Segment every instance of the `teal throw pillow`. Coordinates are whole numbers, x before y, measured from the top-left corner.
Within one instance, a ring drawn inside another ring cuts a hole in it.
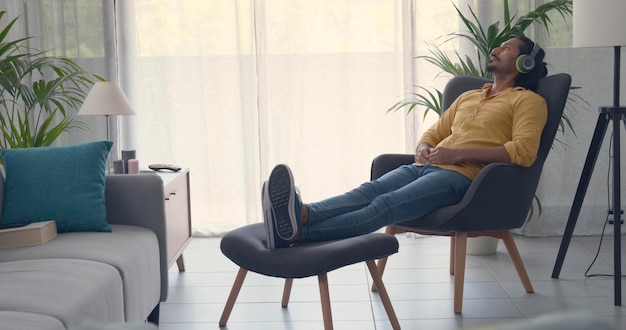
[[[56,147],[43,147],[19,149],[4,149],[0,154],[5,164],[6,183],[1,223],[37,222],[55,219],[58,232],[94,231],[103,232],[112,232],[106,220],[105,187],[107,157],[112,146],[112,141],[99,141],[79,145]]]

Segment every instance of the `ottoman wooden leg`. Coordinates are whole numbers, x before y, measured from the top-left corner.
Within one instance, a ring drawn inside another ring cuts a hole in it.
[[[240,268],[239,270],[232,288],[225,306],[221,317],[219,322],[219,326],[222,327],[226,326],[227,321],[233,308],[237,298],[246,276],[248,269]]]
[[[367,265],[375,285],[384,307],[394,330],[400,330],[400,325],[387,292],[382,280],[382,277],[378,269],[374,260],[369,260],[365,262]]]
[[[326,273],[318,274],[318,278],[320,294],[322,309],[324,325],[324,330],[329,330],[333,329],[333,325],[331,308],[328,282]]]
[[[292,289],[293,279],[291,278],[287,278],[289,279],[285,279],[285,283],[284,286],[282,299],[281,306],[285,308],[286,307],[287,307],[290,297],[291,289]]]

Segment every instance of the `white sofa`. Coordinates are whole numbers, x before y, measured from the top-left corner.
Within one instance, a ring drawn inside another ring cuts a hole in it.
[[[163,182],[159,176],[150,174],[134,175],[106,175],[105,199],[107,220],[113,232],[72,232],[60,233],[49,242],[40,245],[4,249],[0,251],[0,329],[26,330],[67,329],[81,324],[90,323],[104,324],[149,321],[158,324],[159,303],[167,299],[167,258],[165,214],[163,194]],[[4,201],[5,183],[3,177],[0,181],[0,201]]]

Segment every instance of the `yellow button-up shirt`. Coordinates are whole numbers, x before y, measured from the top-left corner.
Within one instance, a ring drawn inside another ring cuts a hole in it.
[[[547,120],[547,106],[545,101],[540,95],[521,87],[513,87],[487,98],[488,91],[492,88],[492,84],[485,84],[481,90],[474,90],[466,92],[459,96],[451,106],[445,111],[440,120],[424,133],[419,143],[427,143],[432,146],[454,148],[486,148],[504,146],[514,164],[528,167],[532,165],[536,157],[543,128]],[[454,170],[473,180],[485,164],[467,163],[459,163],[450,165],[436,165],[442,168]]]

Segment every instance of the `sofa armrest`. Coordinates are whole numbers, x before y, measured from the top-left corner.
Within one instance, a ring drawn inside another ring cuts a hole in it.
[[[137,175],[106,175],[106,193],[105,197],[108,224],[117,224],[138,226],[150,229],[156,234],[159,246],[161,277],[161,301],[165,301],[167,297],[168,285],[168,272],[166,236],[166,222],[163,181],[158,175],[150,174],[141,174]]]

